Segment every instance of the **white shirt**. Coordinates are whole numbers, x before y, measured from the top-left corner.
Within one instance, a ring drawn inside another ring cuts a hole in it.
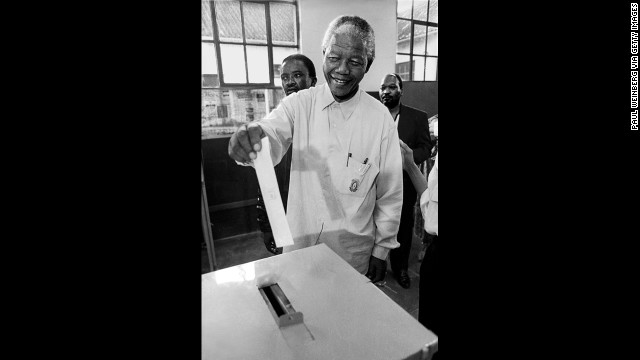
[[[278,163],[287,151],[289,145],[293,146],[290,185],[287,204],[287,218],[295,244],[284,248],[284,252],[324,243],[360,272],[364,274],[368,268],[370,256],[386,260],[389,250],[400,246],[396,239],[399,226],[402,203],[402,161],[397,130],[387,108],[361,89],[348,101],[340,103],[335,101],[328,86],[324,85],[300,91],[284,98],[278,107],[258,123],[270,139],[274,164]]]
[[[438,154],[436,154],[435,163],[429,174],[427,183],[428,187],[421,195],[420,200],[420,204],[421,212],[423,216],[425,225],[425,232],[426,230],[427,221],[426,217],[427,211],[427,206],[430,200],[433,201],[438,202]],[[438,235],[437,225],[435,229],[435,235]],[[437,218],[435,223],[437,224]]]

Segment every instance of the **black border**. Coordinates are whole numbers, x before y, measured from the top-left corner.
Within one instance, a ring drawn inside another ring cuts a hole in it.
[[[619,326],[605,313],[621,311],[623,301],[611,304],[616,297],[613,282],[623,279],[628,262],[624,250],[635,232],[632,219],[637,219],[637,174],[638,132],[629,131],[629,4],[496,4],[478,3],[455,6],[445,1],[440,8],[441,27],[439,89],[443,162],[443,197],[452,201],[441,206],[442,251],[446,264],[445,318],[450,320],[442,337],[446,359],[474,358],[484,352],[487,358],[570,358],[599,356],[609,359],[621,346],[593,346],[610,338]]]
[[[64,126],[57,128],[50,148],[63,147],[66,152],[55,156],[47,169],[40,169],[39,186],[54,194],[55,201],[39,200],[39,206],[50,208],[45,217],[51,227],[47,228],[45,263],[38,267],[51,287],[37,296],[55,321],[39,320],[33,325],[49,328],[53,323],[68,330],[42,331],[43,343],[54,338],[58,348],[62,346],[66,357],[71,352],[89,356],[196,359],[201,357],[201,285],[200,162],[200,126],[199,121],[201,96],[200,53],[200,4],[196,1],[189,4],[140,3],[112,6],[84,4],[67,36],[56,36],[47,58],[63,59],[64,67],[52,67],[52,72],[63,77],[50,88],[55,97],[54,117]],[[58,25],[73,19],[48,14]],[[71,42],[69,48],[60,45],[67,40]]]
[[[637,133],[629,132],[629,4],[621,3],[546,5],[444,2],[440,4],[439,109],[443,118],[443,202],[440,228],[444,267],[443,312],[448,322],[440,336],[444,342],[436,359],[494,358],[568,358],[616,351],[618,346],[599,345],[617,328],[601,312],[618,313],[624,303],[616,287],[633,288],[623,275],[632,274],[629,244],[633,244],[637,217]],[[31,237],[39,237],[37,275],[24,280],[39,285],[29,312],[46,307],[49,318],[37,318],[49,337],[81,353],[142,357],[197,358],[201,357],[199,208],[200,126],[188,120],[200,116],[200,5],[195,1],[189,5],[136,4],[111,9],[101,4],[83,10],[90,16],[53,37],[48,57],[54,85],[49,103],[60,125],[46,135],[51,143],[37,154],[48,163],[34,162],[36,186],[51,194],[35,203],[48,210],[27,228]],[[52,330],[50,324],[71,324],[72,333]],[[67,18],[48,14],[55,24],[65,23]]]

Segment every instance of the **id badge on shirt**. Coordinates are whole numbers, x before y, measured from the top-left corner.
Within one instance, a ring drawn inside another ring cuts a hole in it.
[[[359,164],[356,170],[355,175],[357,175],[353,177],[350,182],[349,189],[350,192],[357,192],[361,184],[363,178],[371,166],[371,164]]]
[[[341,189],[341,192],[350,193],[355,195],[359,194],[366,193],[368,189],[362,189],[363,185],[366,186],[365,182],[366,176],[373,164],[368,163],[369,158],[365,158],[361,163],[356,157],[352,157],[349,153],[349,161],[343,175],[343,181],[341,186],[347,187],[345,189]]]

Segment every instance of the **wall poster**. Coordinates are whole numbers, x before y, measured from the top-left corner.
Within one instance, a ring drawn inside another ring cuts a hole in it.
[[[282,89],[202,89],[202,118],[201,122],[202,132],[202,139],[229,137],[235,132],[238,127],[246,123],[259,120],[265,117],[269,112],[275,108],[284,96]]]

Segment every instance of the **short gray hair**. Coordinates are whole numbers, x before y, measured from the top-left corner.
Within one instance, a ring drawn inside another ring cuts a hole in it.
[[[329,25],[325,33],[322,43],[322,53],[324,55],[327,48],[332,37],[342,25],[353,25],[353,30],[349,33],[361,39],[366,50],[367,62],[366,72],[368,71],[375,57],[375,37],[373,29],[365,19],[354,15],[341,15],[332,21]]]

